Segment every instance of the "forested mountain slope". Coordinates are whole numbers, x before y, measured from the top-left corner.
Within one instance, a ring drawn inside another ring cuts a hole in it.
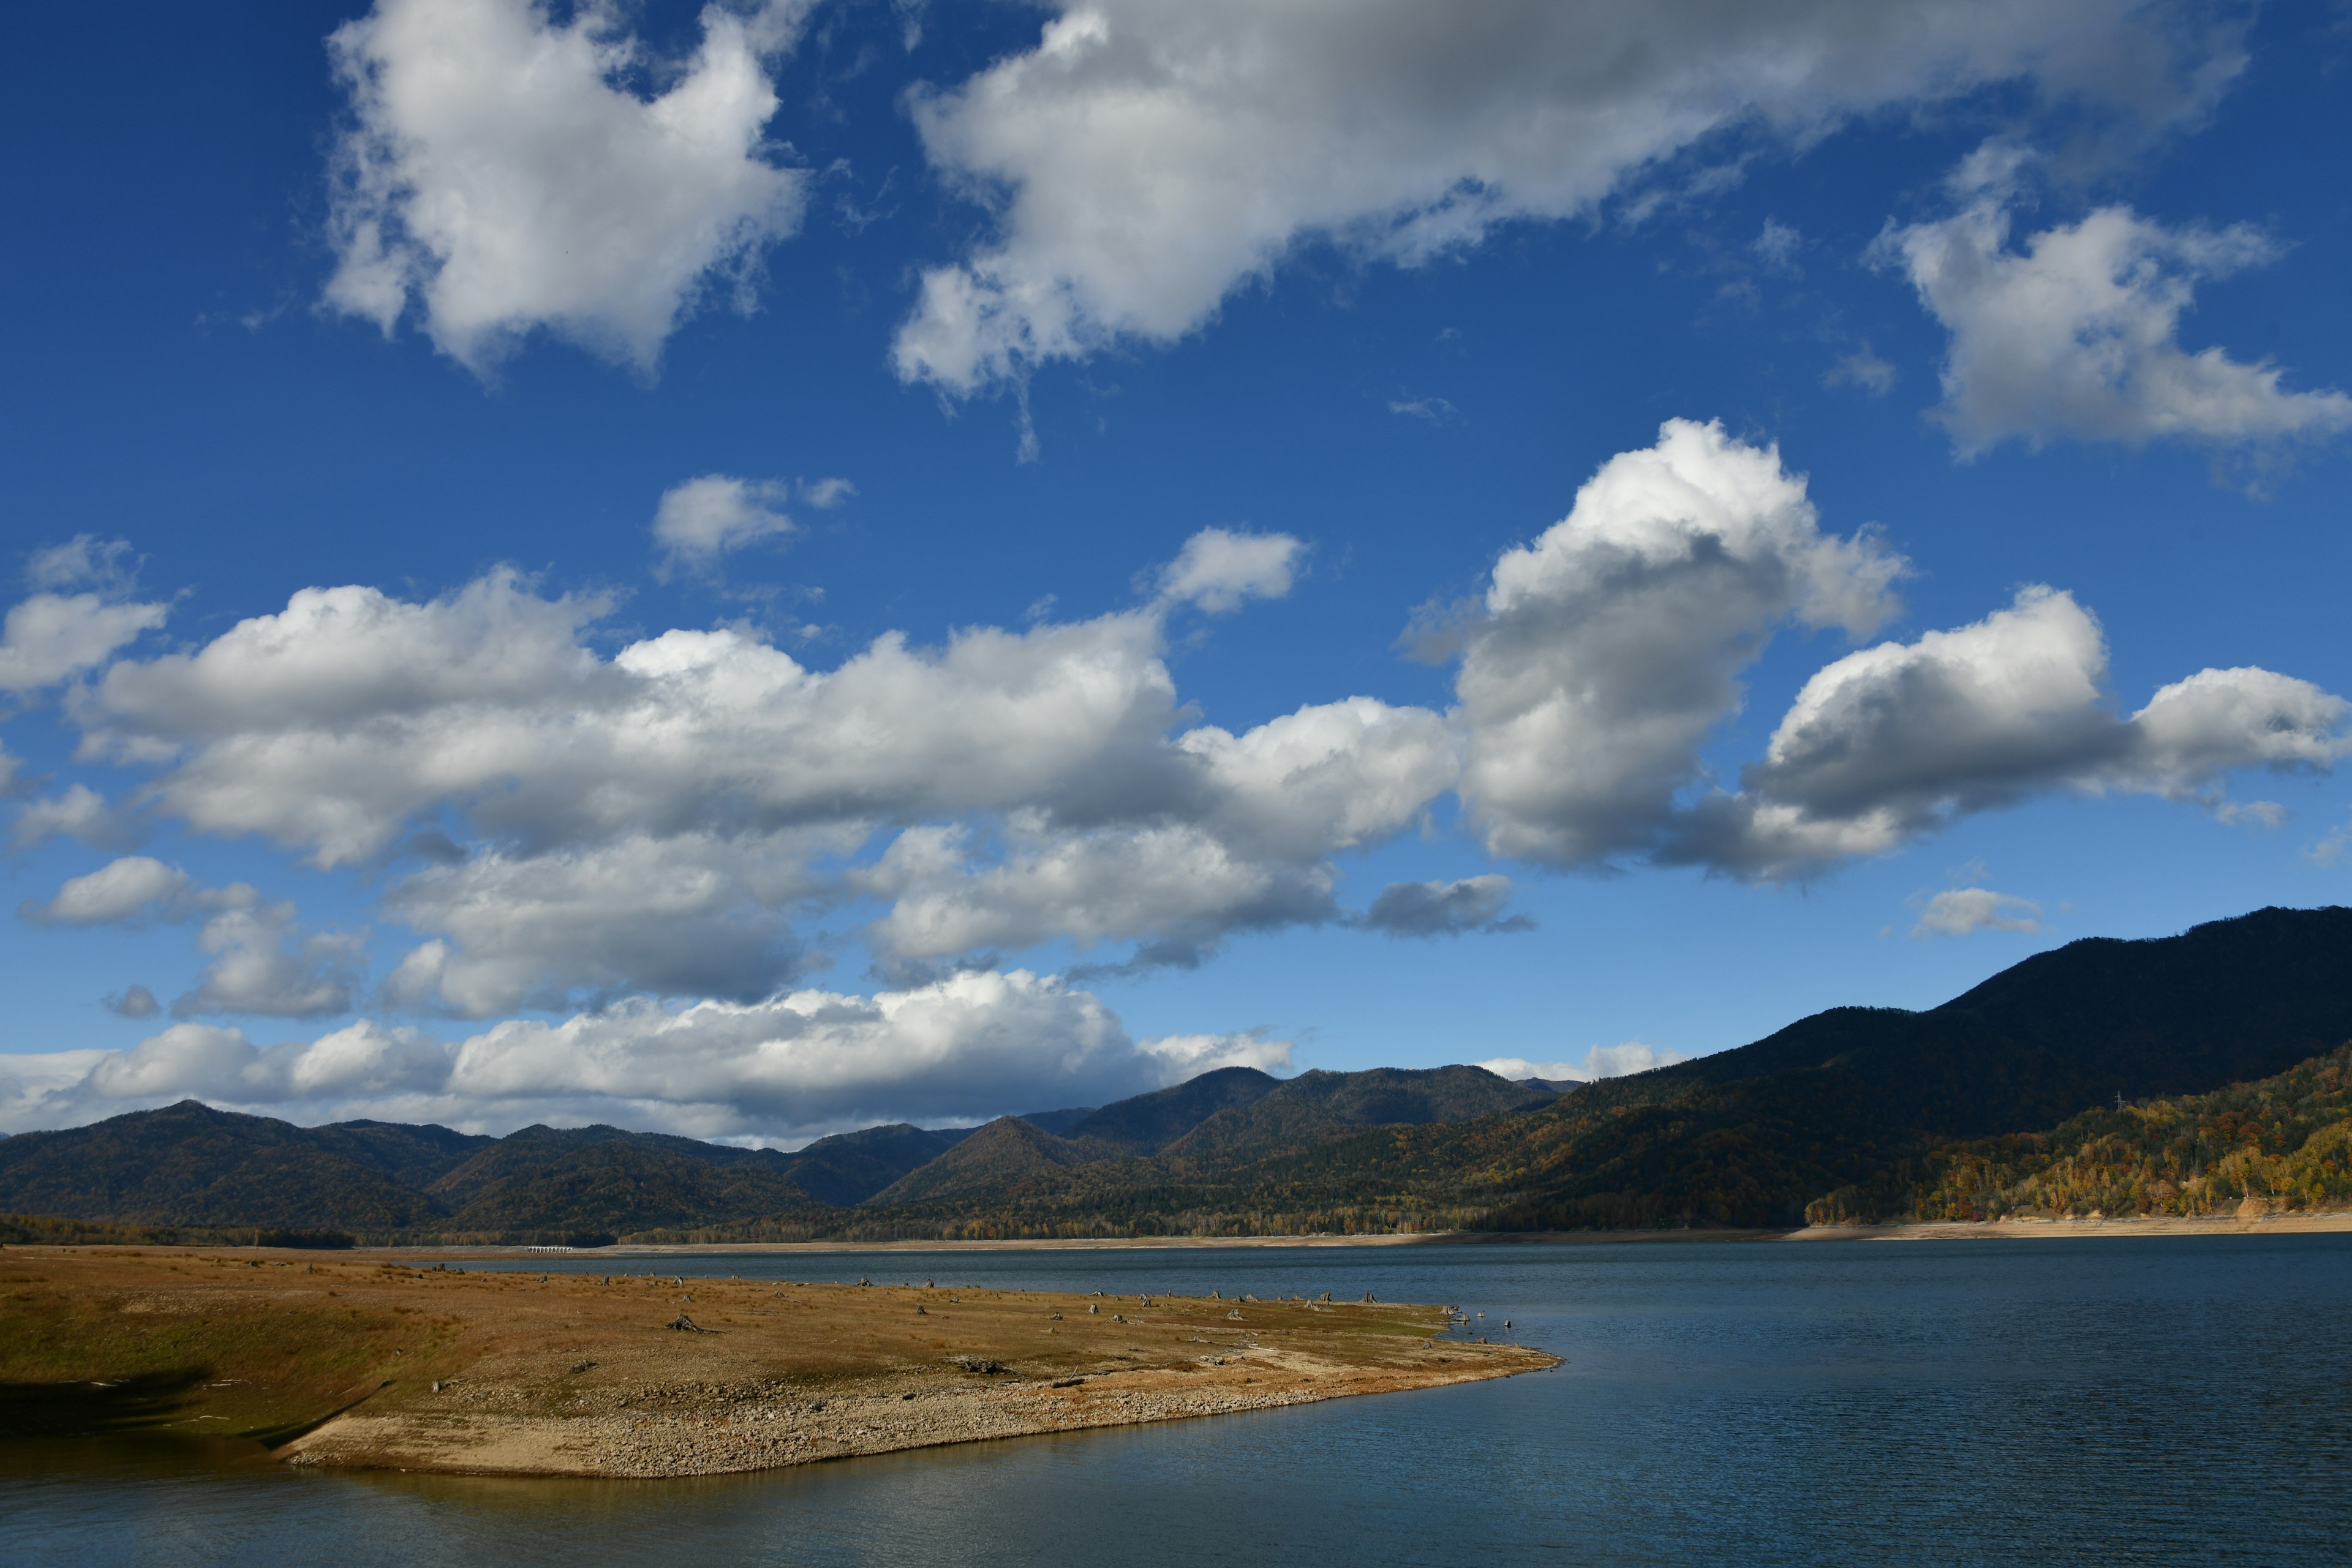
[[[528,1128],[503,1139],[372,1121],[306,1129],[187,1103],[0,1142],[0,1212],[124,1224],[343,1228],[380,1236],[570,1233],[892,1236],[1142,1234],[1463,1226],[1498,1228],[1801,1224],[1806,1213],[1957,1212],[1969,1205],[2106,1201],[2131,1183],[2185,1193],[2171,1137],[2193,1121],[2189,1154],[2217,1203],[2242,1179],[2199,1152],[2221,1110],[2177,1110],[2131,1164],[2098,1107],[2185,1104],[2234,1084],[2256,1086],[2271,1120],[2313,1145],[2314,1169],[2261,1166],[2263,1180],[2326,1185],[2326,1094],[2294,1075],[2352,1039],[2352,910],[2268,910],[2148,942],[2088,939],[2035,956],[1930,1011],[1834,1008],[1719,1056],[1559,1093],[1470,1067],[1305,1073],[1287,1080],[1234,1068],[1105,1107],[1003,1118],[973,1131],[893,1124],[824,1139],[789,1155],[610,1128]]]

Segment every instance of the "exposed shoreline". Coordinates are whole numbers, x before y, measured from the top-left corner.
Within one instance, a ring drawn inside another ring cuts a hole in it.
[[[1534,1348],[1439,1338],[1454,1325],[1449,1308],[1380,1302],[1024,1292],[949,1283],[827,1285],[616,1272],[608,1275],[452,1268],[437,1255],[356,1257],[239,1248],[11,1247],[0,1253],[0,1431],[17,1437],[109,1432],[248,1438],[296,1466],[536,1476],[659,1478],[755,1470],[924,1447],[1225,1414],[1505,1377],[1559,1364]]]

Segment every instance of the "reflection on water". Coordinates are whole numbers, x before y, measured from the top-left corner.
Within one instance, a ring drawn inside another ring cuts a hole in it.
[[[1343,1563],[2294,1563],[2345,1560],[2352,1536],[2352,1236],[2144,1240],[956,1253],[562,1259],[530,1268],[1103,1289],[1359,1295],[1459,1304],[1570,1360],[1562,1369],[1504,1382],[1130,1429],[1011,1440],[730,1479],[623,1482],[295,1473],[252,1458],[150,1442],[0,1444],[0,1560],[15,1563],[1232,1563],[1307,1560]]]

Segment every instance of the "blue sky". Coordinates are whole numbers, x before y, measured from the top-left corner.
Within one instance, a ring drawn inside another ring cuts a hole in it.
[[[10,616],[0,650],[11,1014],[0,1041],[0,1129],[58,1125],[188,1096],[309,1121],[362,1113],[487,1129],[589,1120],[788,1143],[846,1125],[1091,1103],[1232,1060],[1284,1069],[1470,1062],[1582,1076],[1736,1046],[1827,1005],[1931,1005],[2032,952],[2084,935],[2151,936],[2263,905],[2341,902],[2352,870],[2343,603],[2352,324],[2341,282],[2352,217],[2324,148],[2347,141],[2346,14],[2326,5],[614,5],[390,0],[198,15],[180,6],[28,16],[6,55],[5,488]]]

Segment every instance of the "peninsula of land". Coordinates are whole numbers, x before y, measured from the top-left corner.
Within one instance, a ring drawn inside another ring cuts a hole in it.
[[[1079,1295],[977,1289],[946,1279],[797,1284],[646,1273],[578,1274],[470,1270],[422,1256],[322,1257],[308,1252],[11,1247],[0,1253],[0,1434],[160,1433],[249,1438],[292,1465],[548,1476],[667,1477],[751,1470],[936,1445],[1220,1414],[1495,1378],[1559,1364],[1536,1349],[1438,1337],[1455,1322],[1449,1308],[1360,1301]]]

